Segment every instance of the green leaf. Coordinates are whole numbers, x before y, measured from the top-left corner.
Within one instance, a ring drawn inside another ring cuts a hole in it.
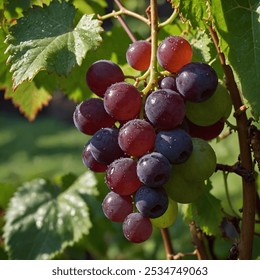
[[[219,235],[220,233],[219,227],[222,219],[221,211],[222,207],[221,205],[221,201],[215,197],[210,193],[211,185],[208,184],[206,187],[207,189],[196,201],[192,203],[187,205],[186,210],[184,213],[184,218],[189,221],[195,220],[197,226],[199,226],[206,234],[211,235]]]
[[[59,75],[68,75],[75,65],[81,65],[82,61],[89,50],[97,49],[101,41],[100,33],[102,29],[98,20],[93,19],[93,15],[83,15],[78,23],[74,28],[74,19],[76,14],[76,10],[74,6],[64,0],[60,2],[57,0],[53,0],[49,6],[44,5],[43,7],[33,6],[24,16],[17,20],[17,24],[10,28],[11,34],[7,36],[6,41],[9,45],[6,51],[9,53],[8,62],[12,64],[11,69],[13,73],[13,89],[15,89],[22,83],[27,80],[31,80],[39,71],[44,70],[57,73]]]
[[[19,108],[20,112],[24,114],[30,121],[34,120],[39,110],[41,110],[43,106],[45,106],[50,102],[51,96],[46,89],[42,87],[40,88],[37,87],[34,82],[26,82],[21,85],[15,92],[12,89],[12,77],[9,71],[9,66],[7,66],[5,62],[7,58],[7,54],[4,54],[4,50],[6,46],[3,41],[4,33],[3,29],[0,29],[0,88],[5,89],[5,99],[11,99],[14,105]]]
[[[90,220],[88,207],[86,203],[86,196],[94,192],[95,187],[97,183],[93,174],[88,171],[85,176],[84,185],[75,183],[69,188],[62,193],[61,188],[43,179],[36,179],[21,186],[12,198],[6,213],[6,223],[4,229],[5,244],[9,255],[11,259],[51,259],[57,254],[62,252],[66,247],[72,245],[89,232],[92,225]]]
[[[179,11],[182,19],[187,20],[189,21],[194,28],[198,27],[205,28],[205,23],[209,18],[209,14],[208,1],[194,0],[172,0],[172,4],[175,6],[179,6]]]
[[[215,27],[219,37],[220,47],[226,58],[228,63],[232,68],[234,72],[236,81],[243,95],[248,101],[252,107],[254,113],[256,117],[260,117],[260,97],[259,93],[260,83],[260,39],[259,16],[259,0],[251,0],[247,1],[239,0],[224,1],[212,0],[212,13],[215,20]]]

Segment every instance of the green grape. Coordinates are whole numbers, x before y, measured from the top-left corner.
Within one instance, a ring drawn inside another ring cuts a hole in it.
[[[175,221],[177,217],[178,213],[178,206],[177,202],[173,200],[169,197],[168,200],[168,206],[166,212],[161,216],[156,218],[150,219],[153,226],[159,228],[167,228],[171,226]]]
[[[195,201],[203,192],[205,188],[205,186],[204,181],[192,181],[185,179],[182,175],[177,172],[176,171],[174,167],[173,166],[173,170],[172,175],[170,179],[164,186],[165,189],[169,197],[170,198],[175,201],[181,203],[191,203]]]
[[[221,119],[226,120],[229,116],[231,112],[232,107],[232,103],[231,98],[225,87],[219,84],[217,89],[211,97],[205,101],[201,102],[193,102],[187,101],[185,105],[187,118],[193,123],[200,126],[209,126],[217,122]]]
[[[198,138],[192,138],[193,150],[189,158],[183,163],[174,165],[173,173],[179,173],[184,179],[192,182],[197,181],[195,182],[200,182],[205,180],[209,178],[214,172],[216,168],[216,155],[213,149],[208,142],[202,139]]]

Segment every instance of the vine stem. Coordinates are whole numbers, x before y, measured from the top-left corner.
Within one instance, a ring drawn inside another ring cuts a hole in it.
[[[243,200],[243,212],[241,230],[240,240],[239,247],[239,259],[243,260],[252,258],[253,241],[254,231],[255,210],[256,200],[256,190],[254,181],[248,181],[242,178]],[[219,46],[219,41],[218,36],[216,32],[211,25],[209,26],[209,30],[217,51],[223,69],[226,77],[226,81],[227,87],[230,93],[232,101],[235,111],[239,111],[244,105],[241,96],[234,78],[234,75],[231,67],[226,64],[226,59]],[[241,114],[234,116],[236,117],[238,137],[240,150],[240,155],[241,165],[249,172],[253,170],[252,158],[251,153],[250,147],[248,141],[248,121],[245,110]]]
[[[174,258],[175,253],[174,252],[170,236],[168,228],[163,228],[162,230],[161,228],[161,233],[163,241],[166,254],[166,256],[167,260],[173,260]]]

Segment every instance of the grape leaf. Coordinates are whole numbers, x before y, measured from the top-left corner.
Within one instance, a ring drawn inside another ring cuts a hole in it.
[[[31,82],[26,82],[19,87],[14,93],[12,87],[12,77],[8,67],[5,63],[7,56],[4,52],[4,50],[6,47],[2,39],[4,38],[4,33],[3,29],[0,29],[0,88],[5,89],[5,99],[12,99],[13,104],[19,108],[20,112],[24,114],[30,121],[34,120],[38,112],[41,108],[49,103],[51,96],[46,89],[42,88],[38,88],[33,81]]]
[[[194,220],[197,226],[199,226],[206,234],[211,235],[219,235],[220,233],[219,227],[222,219],[221,211],[222,207],[221,205],[221,201],[215,197],[210,193],[211,186],[208,182],[207,189],[195,202],[188,204],[184,213],[184,218],[189,221]]]
[[[186,1],[180,0],[173,0],[171,1],[174,6],[179,6],[179,9],[181,17],[185,20],[189,20],[189,21],[194,28],[198,27],[205,28],[205,23],[209,18],[210,14],[209,13],[209,6],[208,1],[194,0],[184,0]]]
[[[24,82],[14,93],[11,88],[11,87],[5,92],[5,96],[6,100],[11,98],[14,105],[18,107],[20,112],[26,116],[29,121],[33,121],[35,118],[37,114],[42,108],[44,106],[48,105],[49,101],[53,98],[52,97],[44,88],[37,88],[33,82]]]
[[[5,40],[9,45],[6,51],[9,53],[8,62],[11,63],[11,72],[13,72],[13,89],[15,89],[22,83],[27,80],[31,80],[39,71],[44,70],[57,73],[59,75],[68,75],[75,65],[81,65],[82,61],[89,50],[96,49],[99,45],[101,41],[100,33],[102,29],[98,20],[93,19],[93,15],[83,15],[77,25],[73,28],[76,11],[74,6],[64,0],[60,2],[57,0],[53,0],[49,6],[43,5],[43,7],[38,6],[34,6],[26,12],[24,16],[17,20],[17,24],[10,28],[10,33]]]
[[[5,243],[10,259],[52,259],[57,253],[61,253],[65,248],[72,245],[76,242],[84,235],[88,234],[89,230],[92,226],[89,215],[89,210],[86,201],[86,196],[93,195],[95,187],[97,183],[93,174],[89,172],[84,176],[89,179],[84,181],[84,187],[76,181],[73,185],[66,190],[62,192],[61,188],[43,179],[36,179],[26,183],[20,187],[12,198],[6,213],[6,223],[4,229]]]
[[[259,9],[259,0],[251,0],[247,1],[239,0],[224,1],[212,0],[212,11],[215,21],[215,25],[220,41],[220,47],[226,58],[228,64],[230,64],[234,72],[236,80],[243,96],[247,99],[251,106],[256,117],[260,117],[260,97],[259,93],[260,83],[260,39],[259,16],[257,9]]]

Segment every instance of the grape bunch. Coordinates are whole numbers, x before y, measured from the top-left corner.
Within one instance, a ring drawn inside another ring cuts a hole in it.
[[[102,208],[105,216],[112,221],[121,223],[124,236],[131,242],[138,243],[145,241],[151,236],[154,227],[161,228],[166,228],[174,223],[178,212],[178,203],[190,203],[196,200],[203,192],[205,188],[205,181],[214,173],[216,166],[216,155],[208,141],[218,136],[222,130],[231,110],[231,101],[229,95],[223,86],[218,82],[218,78],[213,68],[207,64],[200,62],[192,62],[192,48],[188,41],[179,36],[169,36],[162,41],[158,47],[157,58],[162,73],[158,80],[158,86],[150,91],[147,95],[143,94],[141,89],[130,83],[126,82],[125,76],[120,67],[111,61],[105,60],[99,60],[92,64],[87,71],[86,78],[87,85],[96,96],[85,100],[76,107],[73,116],[75,126],[83,133],[92,136],[83,149],[82,158],[84,165],[94,172],[104,172],[108,191],[102,203]],[[148,70],[150,66],[151,54],[151,42],[140,40],[131,44],[126,52],[126,60],[131,67],[140,71]]]

